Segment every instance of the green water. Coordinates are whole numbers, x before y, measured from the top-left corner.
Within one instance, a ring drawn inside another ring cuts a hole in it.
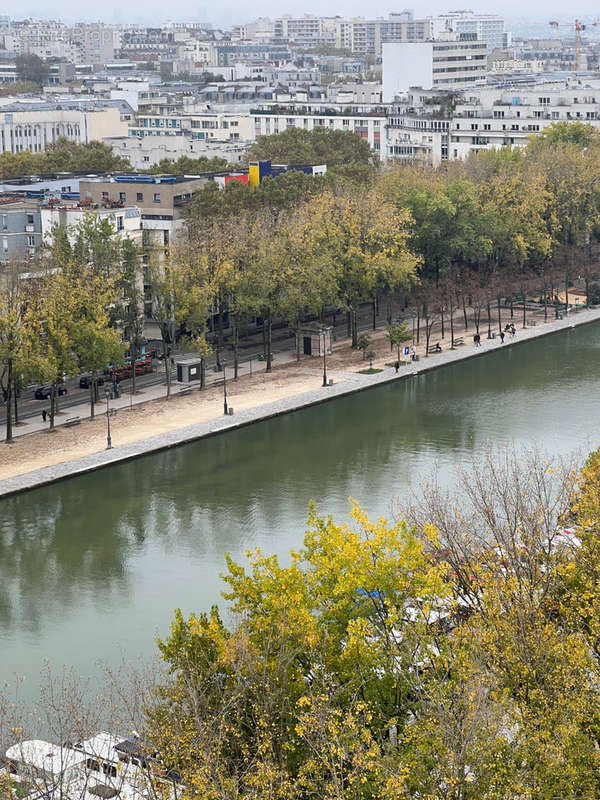
[[[465,464],[492,443],[534,444],[555,453],[600,445],[600,325],[595,323],[411,379],[146,458],[69,480],[0,502],[0,681],[22,674],[33,688],[45,658],[55,666],[72,665],[83,675],[94,674],[98,660],[114,664],[122,658],[154,655],[154,637],[166,632],[174,607],[199,611],[218,601],[224,552],[240,558],[248,548],[258,547],[283,554],[301,542],[309,500],[314,499],[320,509],[341,518],[347,514],[349,495],[358,499],[373,513],[389,513],[393,505],[437,465],[450,482],[456,465]]]

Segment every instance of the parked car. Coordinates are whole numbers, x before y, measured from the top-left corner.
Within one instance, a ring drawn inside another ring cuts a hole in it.
[[[34,393],[35,399],[42,400],[46,400],[51,398],[53,390],[52,384],[45,384],[37,388]],[[57,384],[56,391],[59,396],[67,394],[67,387],[63,384]]]
[[[93,378],[92,373],[85,373],[80,376],[79,383],[80,388],[86,389],[90,387],[92,383]],[[99,374],[96,378],[97,385],[100,386],[104,384],[104,377]]]

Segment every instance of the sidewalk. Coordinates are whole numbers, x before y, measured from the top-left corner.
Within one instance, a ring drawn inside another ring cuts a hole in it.
[[[110,411],[117,413],[150,401],[166,398],[166,382],[146,387],[132,395],[130,391],[124,391],[122,386],[120,398],[109,400]],[[49,409],[49,400],[45,404],[40,403],[39,416],[30,417],[13,427],[13,437],[15,437],[49,430],[49,420],[43,422],[41,414],[43,408]],[[59,397],[59,412],[55,419],[55,427],[63,427],[69,418],[79,417],[82,421],[90,418],[90,404],[88,395],[86,401],[62,410]],[[266,372],[266,363],[257,361],[250,366],[248,360],[240,364],[239,377],[250,375],[250,368],[253,375]],[[95,406],[95,414],[98,418],[106,414],[107,407],[103,385],[98,387],[99,399]],[[223,372],[215,372],[210,368],[206,374],[206,387],[223,384]],[[295,352],[286,351],[275,355],[274,364],[278,365],[296,362]],[[171,385],[171,397],[176,397],[184,387],[198,388],[198,384],[181,384],[174,381]],[[234,367],[228,365],[226,369],[227,381],[233,380]],[[162,364],[157,370],[165,373]]]

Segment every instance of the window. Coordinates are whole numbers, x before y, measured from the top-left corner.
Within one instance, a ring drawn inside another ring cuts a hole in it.
[[[7,252],[8,250],[8,239],[7,237],[3,237],[3,248],[4,252]]]
[[[154,202],[156,203],[160,203],[161,199],[160,193],[154,193],[153,198]]]
[[[5,214],[3,215],[2,216],[2,226],[3,230],[6,230],[8,226],[7,225],[7,215]]]
[[[139,192],[137,193],[136,194],[136,202],[143,202],[143,193]]]
[[[124,227],[123,220],[123,216],[117,216],[117,231],[122,231]]]
[[[107,202],[108,202],[109,197],[107,191],[102,191],[101,195],[102,199],[102,201]]]
[[[28,246],[30,247],[34,247],[35,245],[35,237],[32,235],[28,235]]]
[[[146,162],[150,161],[149,160],[149,155],[148,157],[147,155],[143,157],[143,160]]]
[[[29,225],[33,225],[34,223],[34,215],[32,214],[27,214],[27,224]]]
[[[121,192],[120,191],[119,196],[120,201],[125,202],[126,200],[126,192]]]

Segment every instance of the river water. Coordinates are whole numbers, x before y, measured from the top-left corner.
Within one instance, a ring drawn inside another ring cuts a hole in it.
[[[349,496],[358,499],[371,513],[389,514],[393,504],[437,466],[450,482],[456,465],[467,464],[491,443],[537,446],[556,454],[600,445],[600,323],[567,331],[343,399],[0,501],[0,682],[24,675],[32,691],[46,659],[55,667],[72,664],[82,676],[95,673],[97,661],[116,663],[123,656],[133,659],[155,655],[155,636],[166,634],[174,607],[197,612],[220,600],[224,552],[240,559],[249,547],[284,554],[302,542],[309,500],[341,521],[347,516]]]

